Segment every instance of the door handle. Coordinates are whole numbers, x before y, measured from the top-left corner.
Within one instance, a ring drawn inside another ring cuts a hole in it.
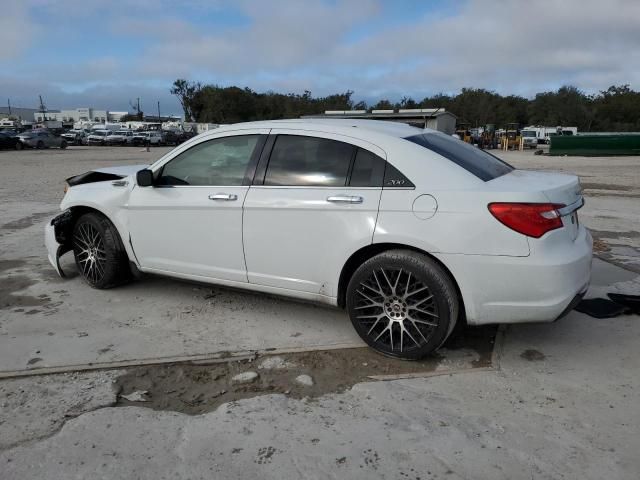
[[[335,203],[340,203],[359,204],[363,203],[363,197],[359,196],[329,196],[327,199],[328,202]]]
[[[212,194],[208,196],[209,200],[220,201],[234,201],[238,199],[237,195],[233,194],[227,194],[222,193],[218,194]]]

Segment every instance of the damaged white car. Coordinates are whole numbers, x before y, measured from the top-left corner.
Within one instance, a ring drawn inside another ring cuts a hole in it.
[[[411,359],[420,358],[441,346],[458,322],[477,324],[514,322],[553,321],[571,309],[589,287],[593,240],[576,215],[583,201],[577,176],[516,170],[494,156],[438,132],[395,123],[361,120],[310,119],[248,123],[226,126],[190,139],[150,166],[136,166],[94,170],[68,179],[68,189],[61,205],[63,212],[46,226],[46,242],[51,263],[61,275],[59,256],[72,250],[78,270],[92,288],[109,288],[126,282],[138,271],[310,300],[346,308],[357,333],[373,348],[388,355]]]

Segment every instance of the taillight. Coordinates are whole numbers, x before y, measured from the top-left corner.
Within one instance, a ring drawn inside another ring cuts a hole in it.
[[[563,224],[558,209],[565,206],[561,204],[541,203],[492,203],[487,206],[489,210],[495,218],[506,226],[519,233],[535,238],[539,238],[548,232],[555,229],[562,228]]]

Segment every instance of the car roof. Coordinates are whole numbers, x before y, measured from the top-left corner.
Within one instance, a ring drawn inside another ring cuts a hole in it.
[[[434,132],[433,130],[417,128],[401,122],[361,119],[315,118],[275,120],[240,123],[228,125],[212,130],[213,132],[251,128],[278,128],[309,129],[355,136],[370,136],[371,134],[382,135],[398,138],[404,138],[426,132]],[[356,129],[359,134],[355,134],[354,128]]]

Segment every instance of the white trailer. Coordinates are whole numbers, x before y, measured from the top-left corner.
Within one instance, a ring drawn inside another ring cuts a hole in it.
[[[576,135],[578,131],[578,127],[572,127],[558,126],[554,127],[540,126],[528,126],[521,131],[523,132],[535,132],[535,138],[537,138],[537,142],[541,144],[545,143],[545,144],[549,143],[550,136],[559,135]],[[533,135],[531,133],[527,133],[528,137]]]

